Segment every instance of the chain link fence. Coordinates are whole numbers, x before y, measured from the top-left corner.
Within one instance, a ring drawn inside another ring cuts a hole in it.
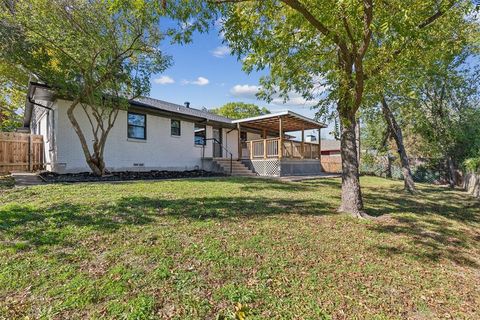
[[[445,178],[444,171],[434,167],[428,167],[425,165],[418,165],[414,166],[411,166],[412,174],[413,178],[415,182],[437,184],[445,182]],[[373,164],[365,163],[361,163],[360,168],[360,173],[363,175],[370,175],[382,177],[387,177],[388,169],[388,165],[383,163],[377,163]],[[391,178],[399,180],[403,180],[403,176],[402,169],[400,166],[393,164],[390,169],[391,173]]]

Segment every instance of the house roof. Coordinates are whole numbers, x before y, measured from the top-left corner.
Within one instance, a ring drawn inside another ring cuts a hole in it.
[[[231,119],[217,115],[207,111],[184,106],[152,98],[142,97],[130,101],[132,107],[135,107],[143,109],[148,109],[154,112],[173,114],[177,114],[179,116],[198,121],[204,121],[217,123],[228,126],[233,128],[234,126]],[[52,89],[46,85],[39,83],[31,82],[29,86],[29,91],[27,95],[26,108],[24,116],[24,127],[29,128],[31,119],[33,106],[36,104],[35,101],[42,100],[49,101],[53,101],[55,97]]]
[[[214,123],[227,127],[234,128],[238,122],[243,127],[255,130],[266,129],[274,131],[278,131],[279,117],[282,117],[283,132],[295,131],[312,129],[325,128],[325,124],[313,120],[291,111],[284,111],[245,119],[235,120],[212,113],[206,110],[202,110],[147,97],[142,97],[130,101],[132,108],[147,110],[162,115],[176,114],[179,117],[196,121],[202,121]],[[49,86],[39,83],[31,82],[29,86],[29,90],[27,98],[26,109],[24,117],[24,124],[25,128],[29,128],[31,119],[33,106],[37,105],[36,100],[50,101],[54,102],[55,96],[54,91]],[[39,105],[43,107],[47,106]]]
[[[207,111],[184,106],[152,98],[142,97],[131,101],[132,104],[142,107],[152,108],[160,110],[179,114],[192,117],[200,118],[221,123],[232,124],[232,119],[218,115]]]
[[[240,124],[243,126],[249,127],[256,126],[262,127],[266,129],[278,131],[279,127],[280,118],[282,118],[282,128],[283,132],[295,131],[324,128],[327,127],[325,124],[321,123],[309,118],[303,116],[294,112],[288,110],[275,113],[258,116],[244,119],[234,120],[231,122]]]
[[[338,140],[321,140],[321,150],[324,151],[340,151],[341,149],[340,141]]]

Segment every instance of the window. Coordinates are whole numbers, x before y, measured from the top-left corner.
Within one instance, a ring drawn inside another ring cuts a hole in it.
[[[246,142],[247,140],[247,132],[243,131],[241,131],[240,134],[240,138],[242,142]]]
[[[146,138],[146,116],[145,114],[141,114],[130,112],[128,112],[128,138],[138,139],[142,139],[145,140]]]
[[[199,124],[195,124],[194,129],[195,133],[194,138],[195,145],[205,145],[206,143],[206,126],[204,125]]]
[[[173,120],[172,118],[171,123],[171,135],[174,136],[180,136],[181,134],[181,124],[180,120]]]

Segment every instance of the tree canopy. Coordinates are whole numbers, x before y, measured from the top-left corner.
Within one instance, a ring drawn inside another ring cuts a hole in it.
[[[101,175],[105,170],[103,154],[107,138],[120,110],[128,107],[128,100],[148,93],[150,88],[150,79],[152,74],[162,72],[171,64],[171,58],[161,53],[160,44],[167,35],[175,36],[172,30],[163,31],[158,28],[160,17],[167,14],[159,2],[152,0],[131,1],[117,0],[19,0],[11,2],[2,2],[0,16],[0,60],[1,64],[17,69],[52,87],[58,96],[72,101],[67,113],[70,121],[80,141],[86,161],[94,173]],[[88,142],[85,131],[90,129],[80,127],[77,120],[78,112],[84,112],[91,126],[90,133],[93,137],[93,143]]]
[[[267,108],[263,107],[261,108],[255,104],[251,104],[240,102],[231,102],[226,104],[219,108],[211,109],[210,112],[227,117],[233,119],[239,119],[253,117],[268,114],[271,112]]]

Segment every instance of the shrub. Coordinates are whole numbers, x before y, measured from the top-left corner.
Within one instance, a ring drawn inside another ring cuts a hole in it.
[[[473,157],[475,158],[470,158],[465,160],[463,164],[467,172],[480,172],[480,157]]]

